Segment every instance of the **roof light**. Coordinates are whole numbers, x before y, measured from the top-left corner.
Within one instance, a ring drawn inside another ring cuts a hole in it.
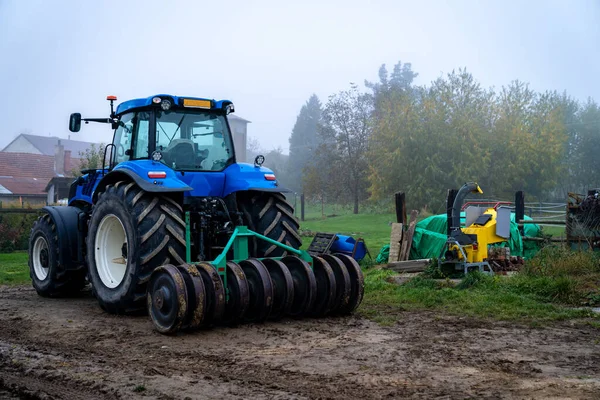
[[[254,166],[256,167],[260,167],[265,161],[265,157],[262,155],[257,155],[255,158],[254,162]]]
[[[110,96],[107,96],[106,100],[112,101],[116,101],[117,99],[117,97],[113,95],[108,95]]]
[[[171,108],[171,101],[170,101],[166,99],[161,102],[161,106],[162,110],[167,111]]]
[[[276,180],[276,176],[273,174],[264,174],[265,179],[269,181],[274,181]]]
[[[210,109],[212,106],[212,102],[209,100],[193,99],[189,99],[185,98],[187,99],[183,99],[183,107],[201,108]]]
[[[159,179],[166,178],[166,174],[167,175],[165,171],[149,171],[147,174],[149,178],[154,179]]]

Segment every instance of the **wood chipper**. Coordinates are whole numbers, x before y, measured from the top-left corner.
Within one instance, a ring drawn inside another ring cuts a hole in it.
[[[490,251],[493,246],[506,242],[510,237],[510,222],[511,208],[500,202],[491,207],[470,206],[465,211],[465,227],[461,227],[461,211],[465,197],[470,193],[483,194],[483,192],[476,182],[465,183],[455,194],[450,191],[447,201],[448,207],[448,239],[438,260],[441,269],[459,270],[466,273],[473,269],[477,269],[481,272],[494,274],[489,261],[491,257]],[[507,246],[494,251],[494,256],[504,253],[500,257],[510,257],[510,252]]]
[[[362,302],[363,276],[358,264],[350,257],[343,255],[311,255],[300,249],[301,241],[293,208],[286,200],[273,172],[262,166],[265,157],[258,156],[253,164],[237,163],[228,116],[234,109],[232,101],[165,95],[124,101],[114,110],[115,96],[109,96],[111,115],[107,118],[82,118],[80,113],[71,114],[69,130],[78,133],[82,122],[108,123],[114,130],[113,142],[105,147],[103,168],[87,170],[71,185],[68,206],[47,207],[32,229],[29,250],[29,266],[34,288],[42,296],[68,296],[79,292],[88,280],[101,307],[108,312],[122,314],[148,312],[157,330],[166,333],[209,325],[259,321],[286,316],[319,316],[351,313]]]

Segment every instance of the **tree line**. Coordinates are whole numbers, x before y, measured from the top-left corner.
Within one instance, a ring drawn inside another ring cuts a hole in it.
[[[516,80],[499,89],[485,88],[465,69],[451,72],[425,85],[415,85],[416,74],[410,64],[398,62],[390,73],[382,64],[376,82],[365,81],[364,91],[355,84],[330,96],[325,105],[313,94],[301,108],[291,134],[289,158],[282,155],[281,149],[270,151],[274,164],[269,163],[269,156],[265,165],[273,167],[283,185],[314,198],[326,198],[329,203],[350,204],[356,214],[365,201],[390,203],[394,191],[405,191],[411,207],[438,208],[443,202],[448,188],[458,188],[465,182],[475,180],[483,187],[487,198],[512,199],[516,190],[524,190],[529,199],[554,199],[565,201],[567,191],[584,192],[590,188],[600,187],[600,116],[600,107],[593,99],[580,103],[567,94],[554,91],[536,92],[523,82]]]

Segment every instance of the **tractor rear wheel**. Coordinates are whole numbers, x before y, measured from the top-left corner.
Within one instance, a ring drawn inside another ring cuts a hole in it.
[[[244,222],[251,230],[294,248],[297,249],[301,246],[301,239],[298,233],[299,223],[297,219],[294,215],[294,208],[281,193],[253,191],[241,192],[237,194],[238,207],[244,216]],[[276,257],[285,255],[285,250],[281,248],[262,240],[256,239],[250,239],[250,251],[252,256],[257,257]]]
[[[93,292],[102,308],[110,313],[136,313],[146,309],[146,287],[153,271],[159,266],[169,264],[184,264],[185,246],[183,213],[181,205],[165,195],[149,193],[144,191],[132,182],[121,181],[106,187],[104,192],[100,193],[91,215],[87,240],[87,259],[90,279],[93,288]]]
[[[55,224],[49,214],[44,214],[35,223],[31,231],[29,243],[29,261],[30,275],[33,286],[39,295],[46,297],[56,297],[74,295],[78,293],[85,285],[85,278],[86,272],[84,266],[76,270],[67,270],[59,263],[59,252],[58,233]]]

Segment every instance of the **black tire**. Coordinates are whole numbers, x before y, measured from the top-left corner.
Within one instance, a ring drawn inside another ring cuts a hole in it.
[[[29,258],[28,262],[33,286],[38,294],[45,297],[64,297],[77,295],[85,285],[85,281],[86,271],[83,265],[77,270],[67,270],[60,264],[59,257],[59,252],[58,235],[56,227],[50,215],[44,214],[34,223],[29,240]]]
[[[89,225],[89,233],[87,239],[87,258],[90,280],[92,284],[93,292],[102,308],[111,313],[140,313],[146,311],[146,287],[153,271],[159,266],[169,264],[184,264],[185,248],[183,211],[181,205],[165,195],[145,192],[132,182],[120,181],[113,185],[107,185],[104,192],[99,193],[97,202],[93,207]],[[105,271],[99,274],[95,251],[96,239],[101,222],[112,215],[119,220],[125,233],[127,245],[123,244],[121,251],[122,262],[126,265],[121,280],[112,288]]]
[[[301,238],[298,233],[299,223],[297,219],[294,215],[294,208],[285,198],[282,193],[251,191],[238,193],[237,197],[238,201],[238,207],[243,214],[244,223],[252,230],[269,238],[297,249],[301,246]],[[263,240],[251,239],[250,254],[254,257],[277,257],[287,255],[283,248],[271,244]]]

